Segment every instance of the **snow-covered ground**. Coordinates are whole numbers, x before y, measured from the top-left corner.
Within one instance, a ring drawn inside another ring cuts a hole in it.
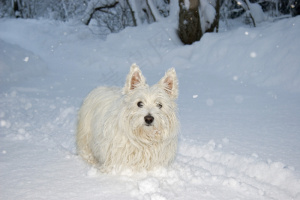
[[[201,41],[185,47],[177,40],[174,21],[167,19],[157,23],[127,29],[117,34],[111,34],[105,39],[101,38],[86,26],[74,23],[65,23],[43,20],[0,19],[0,199],[144,199],[160,200],[167,199],[274,199],[283,200],[300,198],[300,64],[299,60],[300,42],[300,16],[271,23],[260,24],[257,28],[241,27],[219,33],[206,34]],[[130,66],[134,61],[139,65],[150,84],[157,82],[166,70],[173,66],[176,70],[179,78],[180,94],[178,101],[181,130],[178,153],[175,162],[167,169],[160,169],[149,173],[113,175],[103,174],[88,166],[76,155],[75,144],[75,132],[77,111],[84,97],[94,88],[99,85],[114,85],[122,87]]]

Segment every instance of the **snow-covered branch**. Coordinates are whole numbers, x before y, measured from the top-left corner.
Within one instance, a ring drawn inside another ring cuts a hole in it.
[[[103,1],[97,0],[91,0],[88,4],[85,12],[82,18],[82,22],[87,25],[88,25],[92,17],[93,13],[97,10],[105,8],[108,8],[116,6],[119,2],[118,0],[101,0]]]

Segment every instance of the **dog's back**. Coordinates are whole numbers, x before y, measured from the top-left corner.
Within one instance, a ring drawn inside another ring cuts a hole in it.
[[[98,121],[95,123],[103,123],[107,113],[112,111],[108,109],[112,107],[111,105],[115,103],[121,96],[121,89],[116,87],[115,88],[109,87],[99,87],[90,92],[84,101],[81,108],[80,108],[78,116],[77,133],[76,138],[77,136],[77,150],[78,154],[88,162],[94,164],[100,162],[95,160],[91,149],[92,131],[93,118],[97,115]]]

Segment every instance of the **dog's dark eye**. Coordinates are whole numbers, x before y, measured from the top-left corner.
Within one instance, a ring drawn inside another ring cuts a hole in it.
[[[138,107],[141,108],[142,108],[144,104],[142,103],[144,102],[139,101],[137,104]]]
[[[157,106],[160,110],[162,108],[162,104],[160,103],[158,103]]]

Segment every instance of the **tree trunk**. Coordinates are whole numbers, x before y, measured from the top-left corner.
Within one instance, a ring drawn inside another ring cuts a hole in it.
[[[189,6],[187,9],[185,4],[185,0],[179,0],[179,5],[180,9],[179,14],[179,24],[178,33],[179,37],[184,44],[191,44],[196,41],[199,41],[203,34],[201,29],[199,11],[198,12],[199,6],[199,0],[189,0]]]
[[[135,16],[135,12],[132,8],[132,6],[129,1],[130,0],[126,0],[127,3],[129,7],[130,11],[133,21],[134,26],[137,26],[137,22]]]
[[[244,0],[244,1],[246,4],[247,8],[249,12],[249,15],[251,19],[254,26],[255,27],[256,27],[256,23],[254,17],[252,15],[251,10],[249,4],[250,6],[250,4],[249,0]]]
[[[219,27],[220,11],[220,0],[216,0],[216,8],[215,6],[216,13],[214,21],[211,25],[211,27],[207,30],[205,31],[208,32],[214,32],[215,29],[217,33],[219,31]]]
[[[160,13],[159,13],[158,9],[155,5],[153,1],[154,0],[146,0],[147,5],[149,8],[151,12],[151,14],[157,23],[157,21],[160,21],[161,17]]]
[[[147,9],[149,12],[148,17],[150,22],[150,15],[151,17],[155,23],[157,20],[154,14],[153,13],[151,6],[149,4],[148,0],[146,0]]]

